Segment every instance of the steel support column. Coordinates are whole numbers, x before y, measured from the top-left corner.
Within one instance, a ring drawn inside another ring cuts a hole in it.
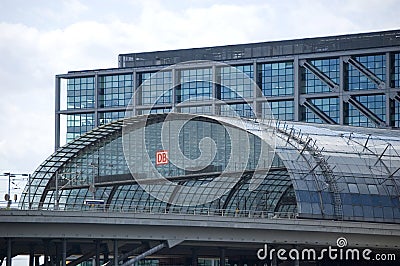
[[[220,266],[225,266],[226,264],[225,265],[226,256],[226,252],[225,248],[221,248],[220,251]]]
[[[198,257],[197,250],[194,248],[192,248],[192,264],[190,265],[195,266],[199,265],[198,264]]]
[[[66,239],[63,239],[62,244],[62,266],[65,266],[66,265],[67,249],[67,243]]]
[[[6,266],[11,266],[12,264],[12,242],[11,238],[8,238],[7,241],[7,255]]]
[[[114,251],[114,266],[118,266],[118,240],[114,240],[113,242],[114,248],[113,253]]]
[[[344,125],[345,117],[345,115],[348,116],[344,111],[344,101],[343,92],[344,94],[346,84],[345,79],[345,73],[346,69],[345,68],[345,64],[343,56],[342,55],[339,59],[339,111],[340,109],[339,123],[340,125]]]
[[[34,249],[33,245],[30,246],[29,259],[29,266],[34,266],[34,260],[35,258],[34,253]]]
[[[129,266],[133,265],[137,262],[145,258],[146,257],[151,255],[157,252],[167,246],[166,245],[165,243],[162,243],[141,254],[134,258],[130,260],[129,260],[121,266]]]
[[[301,85],[300,81],[301,77],[301,72],[300,74],[301,69],[299,65],[299,58],[300,57],[296,56],[294,58],[294,65],[293,63],[294,69],[294,101],[293,106],[294,110],[294,121],[300,121],[301,117],[300,112],[300,95]]]
[[[96,240],[95,245],[96,245],[95,250],[95,264],[96,266],[100,266],[100,241],[98,240]]]
[[[386,124],[389,126],[394,126],[394,123],[392,123],[391,115],[395,113],[394,110],[391,110],[391,102],[392,100],[390,96],[391,96],[391,70],[392,64],[391,55],[389,52],[385,53],[386,60],[385,87],[385,108],[386,106],[385,112],[385,116]]]
[[[60,107],[60,100],[61,92],[60,79],[61,78],[57,77],[55,79],[55,152],[60,146],[60,113],[59,115]]]
[[[99,102],[99,82],[98,73],[96,73],[94,77],[94,98],[95,96],[94,103],[94,128],[98,126],[99,124],[99,116],[98,109],[100,105]]]

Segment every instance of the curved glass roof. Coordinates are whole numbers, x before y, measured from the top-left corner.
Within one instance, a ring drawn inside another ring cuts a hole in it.
[[[246,169],[230,190],[218,199],[201,205],[178,206],[164,202],[148,194],[134,179],[124,158],[122,139],[123,120],[116,121],[93,130],[61,148],[40,165],[32,176],[31,197],[31,208],[48,209],[62,209],[93,210],[94,206],[84,204],[88,200],[104,200],[102,207],[110,211],[147,211],[156,212],[205,213],[222,211],[234,215],[252,212],[274,216],[284,213],[291,213],[303,218],[336,219],[400,223],[400,156],[400,134],[395,131],[307,124],[246,120],[240,120],[236,118],[195,115],[210,124],[223,124],[246,131],[276,148],[274,161],[268,173],[259,174],[257,187],[252,187],[254,169]],[[201,192],[202,185],[211,182],[217,178],[219,169],[215,168],[211,171],[174,174],[167,177],[173,182],[194,188],[190,191]],[[153,124],[162,123],[164,114],[132,117],[129,122],[134,123],[146,120]],[[28,208],[28,193],[24,193],[20,203],[21,208]],[[276,136],[273,140],[266,138],[264,132],[273,130]],[[197,199],[193,194],[181,195],[190,202]]]

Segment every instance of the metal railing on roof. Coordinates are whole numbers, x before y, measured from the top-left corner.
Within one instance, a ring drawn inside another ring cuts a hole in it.
[[[228,209],[204,207],[199,207],[171,206],[147,206],[139,205],[129,206],[110,204],[60,204],[59,209],[56,211],[53,204],[49,204],[44,207],[36,210],[41,211],[50,211],[61,212],[65,211],[74,212],[120,213],[138,214],[177,215],[205,216],[222,217],[250,218],[255,219],[298,219],[298,214],[294,212],[283,212],[263,211],[239,209]],[[28,206],[24,204],[17,209],[13,208],[15,210],[28,210]],[[30,209],[34,211],[36,209]]]

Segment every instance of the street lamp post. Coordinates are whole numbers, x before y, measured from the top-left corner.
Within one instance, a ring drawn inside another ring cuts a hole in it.
[[[22,174],[22,176],[28,176],[28,210],[32,209],[31,208],[31,174]]]
[[[8,176],[8,194],[7,192],[8,197],[6,197],[7,204],[7,208],[10,208],[11,204],[11,177],[15,177],[15,175],[9,172],[8,173],[4,173],[4,176]]]
[[[28,178],[28,199],[29,203],[28,208],[31,209],[31,174],[17,174],[9,172],[5,173],[3,173],[4,176],[8,176],[8,194],[7,192],[8,197],[7,204],[7,208],[10,208],[12,200],[11,199],[11,178],[18,176],[27,176]]]

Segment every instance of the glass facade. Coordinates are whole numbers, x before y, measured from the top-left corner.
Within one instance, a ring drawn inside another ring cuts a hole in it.
[[[186,122],[179,131],[178,138],[171,133],[165,133],[168,137],[168,143],[179,143],[179,149],[188,160],[194,160],[200,157],[201,153],[199,146],[200,141],[205,138],[212,139],[216,145],[215,149],[211,144],[209,152],[211,155],[215,150],[215,155],[212,162],[205,164],[206,168],[202,168],[201,173],[210,172],[219,172],[225,170],[230,159],[232,150],[229,132],[221,124],[201,121],[195,118]],[[156,163],[156,151],[164,150],[161,138],[161,131],[163,126],[166,127],[165,123],[157,123],[146,126],[145,131],[134,132],[129,136],[133,143],[130,147],[135,150],[135,154],[140,154],[138,160],[142,160],[143,153],[141,141],[145,140],[146,150],[150,157],[153,165],[147,165],[141,162],[139,168],[134,170],[140,173],[146,174]],[[248,161],[239,156],[231,159],[236,161],[234,168],[241,169],[241,168],[254,169],[255,164],[259,161],[260,144],[260,140],[256,139],[254,135],[249,135],[250,141],[250,155]],[[186,168],[180,168],[171,164],[163,165],[159,166],[157,170],[164,176],[177,176],[189,174],[196,171],[191,168],[195,166],[191,166],[183,160],[182,164]],[[169,153],[169,157],[174,159],[174,149],[170,146]],[[246,134],[238,134],[246,139]],[[199,161],[198,164],[202,165],[203,161]],[[235,130],[231,128],[231,133]],[[204,153],[209,150],[203,150]],[[244,146],[244,143],[239,144]]]
[[[384,82],[386,77],[386,59],[385,55],[370,55],[368,56],[358,56],[354,58],[383,82]],[[348,63],[347,80],[347,90],[357,90],[376,89],[378,85],[371,81],[368,77],[363,74],[352,65]]]
[[[242,65],[244,66],[224,67],[220,68],[221,83],[219,84],[221,92],[220,99],[224,100],[235,99],[249,98],[253,96],[253,92],[254,88],[252,80],[254,79],[254,74],[253,65]]]
[[[126,74],[124,75],[117,75],[103,76],[99,76],[99,103],[100,107],[117,107],[121,106],[123,107],[127,106],[132,97],[133,93],[132,74]]]
[[[83,77],[81,78],[72,78],[68,79],[67,84],[67,110],[74,109],[80,109],[95,108],[95,94],[94,77]]]
[[[86,113],[88,114],[83,114],[67,115],[67,142],[68,142],[74,139],[90,130],[94,128],[95,123],[94,118],[94,113]]]
[[[240,101],[242,97],[252,102],[256,99],[253,81],[256,79],[267,99],[271,98],[270,107],[273,115],[279,120],[294,121],[296,116],[301,121],[312,123],[325,123],[322,119],[309,108],[301,105],[297,106],[294,98],[295,84],[294,61],[278,62],[237,65],[233,67],[215,67],[215,78],[212,72],[212,67],[202,67],[190,69],[179,69],[175,70],[178,86],[173,86],[172,70],[166,70],[159,72],[136,72],[137,86],[140,86],[136,105],[144,107],[138,108],[137,114],[149,114],[164,113],[173,110],[177,112],[205,114],[219,114],[224,116],[235,115],[252,118],[256,112],[265,114],[269,112],[265,104],[257,105],[257,110],[247,103]],[[307,59],[308,63],[334,84],[344,87],[334,91],[324,82],[322,77],[314,73],[306,67],[299,66],[298,79],[299,93],[311,104],[333,120],[332,124],[342,121],[346,125],[371,127],[382,126],[372,119],[372,120],[357,107],[345,101],[341,97],[340,91],[351,91],[368,90],[368,93],[362,95],[356,94],[352,96],[381,120],[394,127],[399,127],[400,115],[397,101],[386,103],[393,100],[382,94],[377,95],[378,85],[373,79],[352,65],[356,63],[374,75],[383,82],[386,80],[386,61],[391,60],[390,68],[391,83],[394,87],[399,86],[400,70],[400,53],[391,53],[390,59],[386,59],[386,54],[364,55],[354,56],[348,64],[344,61],[343,75],[340,74],[340,58],[319,58]],[[95,77],[69,78],[67,81],[67,110],[99,108],[97,125],[101,125],[123,117],[123,110],[131,100],[134,87],[132,73],[113,75],[98,74],[98,97],[99,103],[95,103]],[[91,128],[94,123],[93,115],[86,113],[68,116],[67,136],[68,142]],[[219,107],[219,102],[212,106],[209,102],[216,101],[214,97],[223,101],[228,101],[228,105]],[[313,98],[316,93],[331,94],[324,97]],[[183,102],[194,102],[190,105],[173,107]],[[390,117],[386,118],[386,106],[390,107]],[[121,108],[117,110],[101,110],[101,108]],[[146,105],[155,105],[150,111]],[[340,106],[344,106],[344,110],[340,110]],[[341,75],[344,79],[340,82]],[[342,114],[344,119],[339,119]],[[73,130],[71,124],[75,125]]]
[[[115,120],[117,120],[125,117],[125,111],[111,111],[107,112],[100,112],[99,115],[99,125],[104,125],[109,123]]]
[[[337,123],[339,122],[340,115],[339,104],[339,98],[313,98],[315,99],[310,99],[310,102],[321,111],[324,113]],[[323,123],[323,119],[322,121],[316,114],[309,109],[305,107],[303,107],[303,121],[313,123]]]
[[[101,128],[91,131],[86,135],[66,145],[44,162],[32,176],[32,190],[33,208],[52,209],[54,205],[54,178],[57,171],[61,189],[59,207],[63,209],[84,210],[94,210],[92,206],[84,204],[85,199],[102,199],[108,204],[104,207],[109,211],[123,211],[160,213],[189,213],[199,215],[218,215],[224,209],[224,216],[254,217],[268,219],[284,213],[308,218],[331,219],[340,215],[344,220],[359,221],[375,221],[400,222],[400,202],[397,194],[396,181],[387,175],[399,168],[400,162],[398,156],[378,156],[382,154],[395,154],[400,148],[400,142],[395,138],[385,136],[385,132],[359,129],[357,133],[335,128],[296,124],[289,128],[282,124],[277,132],[276,160],[282,162],[272,167],[255,190],[249,191],[252,176],[251,172],[242,173],[232,187],[218,199],[201,205],[170,205],[151,196],[133,180],[125,160],[121,138],[123,125],[122,121],[116,121]],[[194,169],[183,162],[184,168],[172,164],[159,166],[154,168],[165,177],[176,178],[180,184],[193,188],[177,195],[192,203],[197,201],[196,195],[201,194],[204,185],[214,181],[217,175],[227,167],[228,161],[237,160],[237,165],[245,162],[245,169],[252,170],[260,157],[259,148],[262,140],[251,134],[249,157],[235,156],[231,158],[229,150],[233,148],[225,127],[216,120],[198,116],[184,125],[179,136],[171,135],[166,136],[175,139],[187,160],[200,158],[199,142],[205,138],[212,138],[216,146],[216,154],[208,168]],[[152,117],[135,131],[143,133],[143,138],[131,138],[137,142],[144,142],[150,158],[154,164],[156,151],[164,148],[160,144],[162,115]],[[149,173],[150,168],[144,164],[134,169],[134,174]],[[135,145],[137,152],[131,151],[130,156],[144,156],[139,144]],[[304,150],[305,136],[316,143]],[[23,194],[22,206],[26,205],[27,195]],[[159,193],[164,193],[168,188],[161,186]],[[234,128],[243,134],[249,134],[240,128]],[[215,182],[215,189],[220,189],[221,183]],[[177,114],[175,119],[181,119],[185,114]],[[137,123],[146,117],[135,117]],[[321,190],[321,183],[326,187]],[[331,187],[334,181],[336,187]],[[236,147],[239,151],[244,148]]]
[[[313,74],[310,70],[303,68],[304,73],[302,76],[302,80],[304,85],[302,87],[302,93],[308,93],[306,94],[317,93],[323,93],[331,91],[330,87]],[[339,81],[339,59],[332,59],[310,60],[309,64],[310,63],[326,76],[333,82],[338,85]]]
[[[153,109],[148,109],[138,111],[140,112],[138,113],[142,115],[147,114],[160,114],[167,113],[171,112],[171,108],[151,108]]]
[[[328,123],[367,127],[399,127],[400,63],[400,51],[390,43],[385,47],[380,46],[378,53],[373,43],[366,42],[366,48],[359,50],[351,48],[340,50],[346,42],[335,38],[323,41],[337,48],[334,53],[323,48],[305,50],[301,53],[296,54],[305,47],[301,44],[292,46],[292,50],[285,46],[280,46],[279,50],[267,50],[273,48],[261,42],[257,49],[237,51],[230,57],[225,52],[232,51],[230,46],[218,48],[214,59],[226,58],[222,64],[210,61],[189,61],[202,58],[208,48],[201,48],[188,51],[178,51],[159,52],[139,54],[135,57],[124,55],[119,59],[128,58],[134,66],[114,69],[74,72],[66,74],[59,78],[67,80],[67,99],[61,101],[63,106],[57,113],[63,115],[70,115],[81,109],[83,113],[96,113],[98,118],[97,125],[102,125],[122,116],[117,112],[122,112],[136,90],[135,115],[164,113],[169,111],[228,116],[237,114],[242,117],[254,117],[254,113],[265,115],[270,112],[278,119],[289,121],[301,121],[311,123]],[[156,59],[151,66],[144,66],[142,60],[150,64],[153,55],[164,60]],[[270,101],[271,111],[263,104],[266,100]],[[351,99],[359,99],[360,105],[354,105]],[[174,53],[176,57],[163,57]],[[171,62],[183,62],[174,66]],[[222,106],[220,101],[226,102],[227,106]],[[370,113],[366,112],[361,105],[368,109]],[[319,47],[315,42],[313,48]],[[256,91],[257,86],[262,92]]]
[[[294,67],[293,62],[282,62],[278,63],[261,64],[260,69],[261,87],[262,91],[265,96],[276,96],[293,95],[294,91]]]
[[[140,85],[141,91],[139,98],[139,103],[144,105],[161,104],[168,104],[172,102],[172,71],[163,71],[155,73],[138,73],[138,80]]]
[[[182,70],[179,72],[180,76],[180,83],[176,90],[176,102],[178,103],[188,101],[204,101],[211,100],[212,96],[213,81],[212,76],[212,70],[213,69],[209,68],[199,69]]]
[[[369,95],[365,96],[356,96],[355,99],[370,110],[374,114],[380,118],[381,120],[385,120],[386,114],[385,95]],[[346,124],[354,126],[371,127],[376,127],[377,125],[375,124],[358,110],[357,108],[350,104],[347,104],[347,116],[345,116]]]
[[[222,105],[220,111],[221,109],[221,115],[224,116],[236,116],[249,118],[253,118],[255,117],[255,113],[253,109],[249,104],[245,103],[239,103],[241,104],[236,104]]]
[[[211,111],[212,106],[208,105],[203,105],[205,106],[197,106],[181,107],[179,108],[181,113],[201,114],[208,114],[208,115],[212,114],[212,109]]]
[[[270,108],[275,119],[287,121],[293,121],[294,119],[294,102],[295,101],[292,100],[288,101],[273,101],[269,102],[269,105],[265,103],[262,104],[262,113],[268,116],[270,110],[266,108]]]

